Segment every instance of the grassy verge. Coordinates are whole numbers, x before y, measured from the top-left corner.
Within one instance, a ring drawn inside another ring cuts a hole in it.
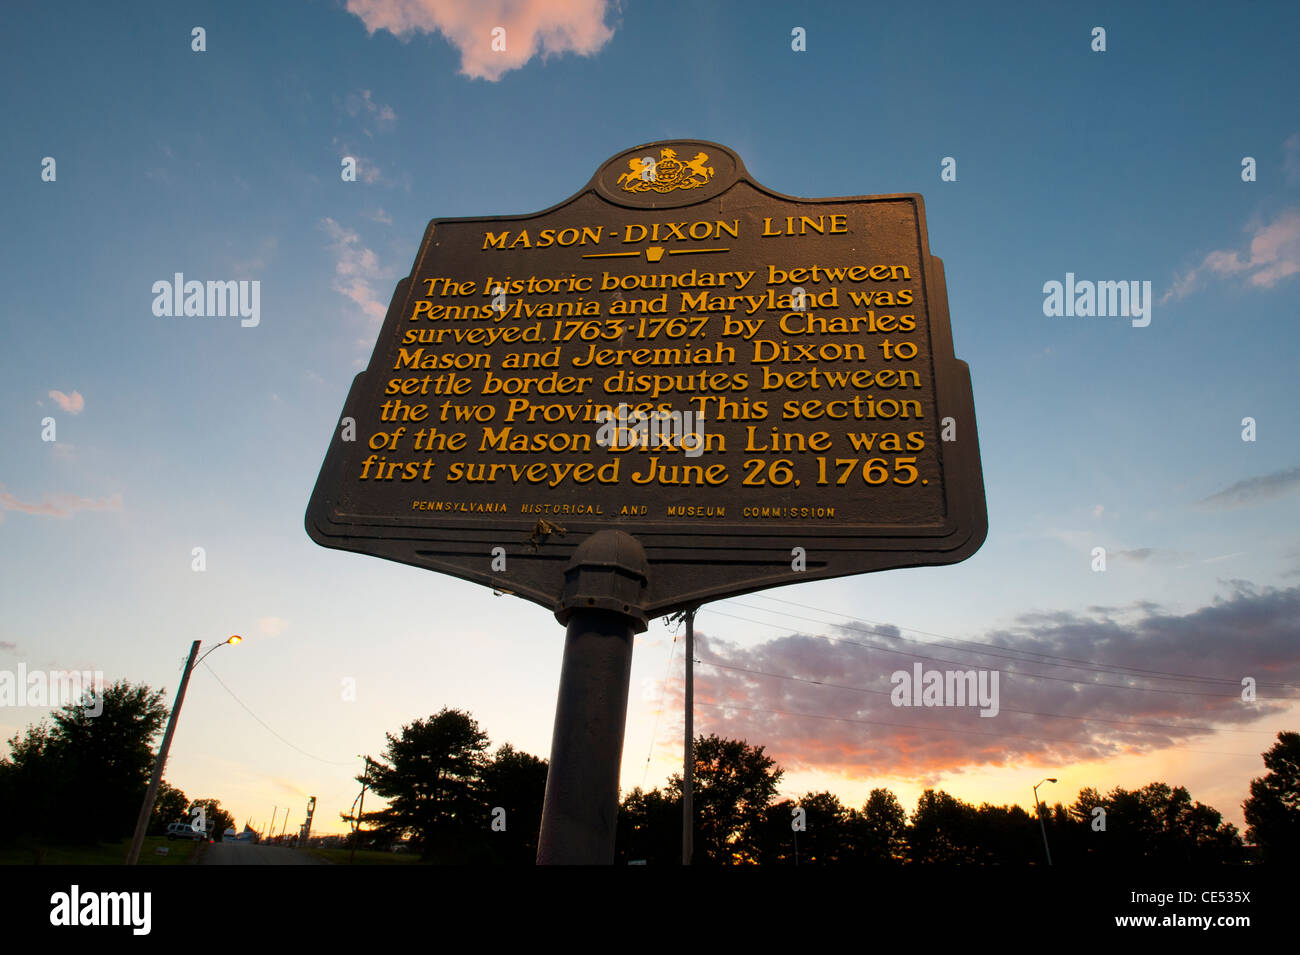
[[[116,843],[87,846],[58,846],[0,849],[0,865],[123,865],[129,848],[129,840]],[[170,841],[164,836],[146,836],[139,860],[139,865],[186,865],[202,847],[200,843],[178,840]],[[158,855],[154,850],[164,846],[170,851],[165,855]]]

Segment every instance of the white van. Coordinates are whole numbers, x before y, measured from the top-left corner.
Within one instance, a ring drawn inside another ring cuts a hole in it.
[[[209,822],[207,833],[195,830],[189,822],[174,822],[167,826],[166,833],[168,840],[180,839],[202,840],[210,838],[212,826]]]

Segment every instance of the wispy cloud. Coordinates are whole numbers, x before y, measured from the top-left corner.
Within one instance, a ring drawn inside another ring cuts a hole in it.
[[[384,177],[382,172],[377,162],[354,147],[350,141],[336,136],[332,142],[334,148],[340,158],[340,163],[343,157],[349,157],[355,161],[355,171],[358,178],[362,183],[373,184],[380,182]]]
[[[118,511],[122,510],[122,496],[120,492],[107,498],[94,499],[68,494],[43,494],[40,501],[36,503],[21,501],[11,493],[4,490],[4,486],[0,484],[0,509],[63,518],[68,518],[78,511],[87,510],[107,510]]]
[[[48,395],[62,410],[70,414],[79,414],[85,407],[84,397],[79,392],[74,390],[70,395],[57,390],[50,390]]]
[[[1283,143],[1283,168],[1286,181],[1288,185],[1295,185],[1300,183],[1300,133],[1294,133]]]
[[[1207,254],[1200,265],[1177,277],[1161,299],[1161,304],[1184,297],[1198,288],[1206,274],[1221,278],[1236,276],[1243,278],[1247,284],[1259,289],[1272,288],[1284,279],[1300,271],[1300,209],[1292,208],[1282,211],[1272,223],[1248,226],[1246,231],[1251,234],[1248,253],[1244,256],[1240,251],[1230,249],[1216,250]]]
[[[521,67],[539,53],[542,57],[569,52],[587,56],[598,52],[613,35],[613,30],[604,23],[608,7],[606,0],[478,0],[470,4],[459,0],[348,0],[347,10],[360,18],[370,34],[382,29],[404,38],[419,32],[439,32],[462,53],[461,75],[495,81],[507,72]],[[504,49],[493,49],[494,28],[504,28]]]
[[[1141,563],[1170,563],[1175,561],[1192,559],[1195,555],[1184,552],[1148,547],[1125,550],[1115,550],[1110,552],[1110,560],[1115,561]]]
[[[380,297],[373,286],[383,275],[376,254],[362,244],[358,233],[344,228],[331,218],[322,219],[322,227],[330,238],[335,259],[335,275],[334,290],[346,296],[359,306],[372,322],[381,322],[387,310],[387,300]]]
[[[375,131],[388,131],[395,128],[397,117],[391,106],[377,103],[373,100],[371,90],[366,89],[348,95],[344,102],[344,108],[349,116],[360,118],[364,134],[372,138]]]
[[[273,236],[268,236],[261,240],[248,258],[232,262],[232,267],[236,275],[243,277],[263,272],[277,249],[279,240]]]
[[[288,621],[283,618],[276,616],[265,616],[258,619],[258,629],[264,635],[270,637],[276,637],[285,630],[288,625]]]
[[[1224,489],[1198,502],[1197,506],[1203,509],[1232,509],[1255,504],[1281,496],[1300,486],[1300,465],[1289,469],[1258,477],[1250,478],[1237,482]]]

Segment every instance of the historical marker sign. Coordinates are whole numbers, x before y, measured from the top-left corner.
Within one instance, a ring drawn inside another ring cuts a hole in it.
[[[635,147],[610,159],[577,195],[539,214],[430,221],[410,276],[398,284],[368,368],[355,378],[308,507],[305,526],[316,542],[441,571],[556,607],[568,561],[582,540],[602,529],[620,529],[640,540],[651,565],[645,609],[651,617],[702,602],[784,584],[908,566],[955,563],[973,554],[985,539],[987,522],[969,370],[954,356],[942,263],[929,253],[922,197],[915,194],[812,199],[781,195],[752,182],[739,157],[718,143],[674,139]]]

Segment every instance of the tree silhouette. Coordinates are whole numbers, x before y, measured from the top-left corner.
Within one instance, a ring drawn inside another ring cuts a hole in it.
[[[976,853],[972,845],[972,835],[976,814],[974,807],[944,792],[927,789],[922,793],[906,834],[909,860],[920,863],[962,863],[976,861]]]
[[[497,861],[531,865],[536,859],[539,833],[548,769],[547,761],[515,749],[506,742],[482,768],[481,777],[484,819],[493,822],[487,828],[489,835],[485,841]],[[505,810],[504,817],[495,814],[497,809]],[[498,817],[504,829],[495,828]]]
[[[872,790],[862,810],[851,815],[849,827],[855,850],[854,855],[858,861],[874,863],[897,863],[905,860],[907,847],[906,831],[907,816],[896,796],[888,789],[878,788]]]
[[[1186,788],[1154,782],[1133,792],[1117,787],[1104,797],[1093,788],[1084,788],[1069,813],[1086,837],[1087,857],[1109,865],[1138,862],[1193,863],[1228,863],[1242,861],[1243,847],[1235,826],[1222,822],[1221,814],[1209,806],[1192,800]],[[1098,805],[1105,810],[1105,831],[1091,831],[1092,812]]]
[[[187,815],[187,820],[192,823],[196,816],[193,810],[202,807],[207,830],[215,842],[223,841],[226,829],[234,827],[234,818],[225,810],[221,808],[219,800],[211,798],[195,800]]]
[[[767,818],[767,811],[783,772],[759,747],[750,746],[746,741],[726,739],[711,735],[696,738],[694,750],[695,760],[693,798],[696,822],[695,862],[723,864],[753,863],[758,861],[762,831]],[[681,802],[682,775],[674,774],[667,787],[669,797]]]
[[[190,819],[188,812],[191,802],[183,791],[168,784],[164,778],[161,783],[153,809],[147,831],[151,834],[161,834],[165,832],[168,825],[177,822],[186,822]]]
[[[825,864],[847,861],[853,856],[853,846],[848,839],[850,811],[841,804],[837,796],[829,792],[808,792],[796,801],[785,799],[768,807],[765,829],[764,850],[761,859],[762,863]],[[802,810],[803,831],[794,830],[795,810]]]
[[[1264,764],[1269,771],[1264,777],[1253,779],[1250,785],[1250,797],[1242,804],[1247,825],[1246,839],[1259,848],[1261,861],[1294,865],[1300,858],[1300,732],[1279,732],[1276,743],[1263,755]]]
[[[10,739],[10,757],[0,762],[0,800],[0,813],[12,839],[21,831],[41,841],[115,842],[130,834],[146,790],[154,759],[151,743],[168,715],[161,692],[119,681],[99,692],[103,699],[96,701],[93,694],[82,704],[68,704],[45,721]],[[96,703],[103,703],[98,716],[90,715]]]
[[[376,794],[389,800],[387,808],[362,815],[366,829],[377,828],[380,841],[391,841],[409,833],[421,847],[424,858],[444,862],[463,861],[476,837],[488,831],[490,823],[481,798],[481,774],[489,739],[469,713],[444,707],[439,713],[425,720],[416,720],[404,726],[399,737],[386,733],[388,744],[382,760],[370,760],[369,785]]]
[[[624,798],[620,806],[616,842],[616,862],[625,864],[632,861],[644,862],[648,865],[680,864],[682,845],[682,807],[680,798],[655,789],[645,793],[637,786]]]

